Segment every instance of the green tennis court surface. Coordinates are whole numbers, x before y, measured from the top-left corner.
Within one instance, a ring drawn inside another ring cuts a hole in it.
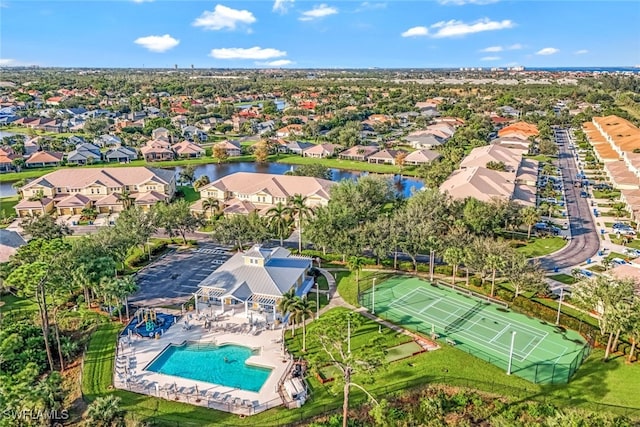
[[[453,289],[445,285],[433,285],[417,278],[395,277],[375,286],[375,314],[428,336],[433,331],[448,343],[507,370],[511,353],[511,373],[536,383],[567,383],[588,354],[588,347],[579,334],[573,331],[565,331],[543,321],[512,312],[506,308],[469,294],[465,289]],[[360,303],[371,311],[374,295],[370,289],[360,295]],[[512,336],[514,344],[511,352]]]

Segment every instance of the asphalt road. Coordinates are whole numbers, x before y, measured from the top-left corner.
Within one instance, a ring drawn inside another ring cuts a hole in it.
[[[599,249],[600,241],[590,210],[589,199],[580,197],[582,189],[573,185],[578,171],[574,151],[569,149],[569,132],[565,129],[557,129],[556,140],[563,139],[564,143],[558,145],[559,151],[558,166],[561,170],[563,183],[565,190],[565,199],[570,224],[571,240],[562,250],[550,255],[538,258],[542,267],[547,270],[552,271],[556,268],[561,269],[577,265],[596,255]]]

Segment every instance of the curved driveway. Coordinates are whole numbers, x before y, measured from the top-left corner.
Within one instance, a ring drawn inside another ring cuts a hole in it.
[[[569,244],[559,251],[553,254],[538,258],[543,268],[551,271],[555,268],[562,269],[577,265],[596,255],[599,249],[600,241],[590,210],[589,199],[580,197],[581,187],[574,187],[574,181],[578,172],[574,152],[568,148],[569,141],[569,132],[565,129],[557,129],[556,140],[563,137],[564,143],[558,145],[559,149],[558,167],[561,169],[567,209],[570,224],[571,238]]]

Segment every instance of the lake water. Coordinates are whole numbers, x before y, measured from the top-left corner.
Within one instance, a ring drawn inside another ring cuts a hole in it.
[[[5,137],[15,136],[14,135],[16,134],[14,133],[0,130],[0,140]]]
[[[228,175],[238,172],[252,172],[278,174],[281,175],[295,167],[295,166],[277,163],[265,163],[261,164],[250,162],[240,162],[236,163],[214,164],[199,165],[195,167],[195,175],[196,179],[202,175],[206,175],[213,181]],[[424,185],[421,180],[414,178],[404,178],[400,180],[396,177],[389,176],[389,178],[394,180],[394,185],[397,191],[405,197],[409,197],[413,192],[421,189]],[[369,174],[367,172],[351,171],[335,169],[331,169],[334,181],[339,181],[345,179],[356,179],[361,176]],[[0,184],[0,196],[5,197],[17,194],[11,182],[4,182]],[[168,168],[175,170],[177,175],[182,169],[180,166],[173,168]]]

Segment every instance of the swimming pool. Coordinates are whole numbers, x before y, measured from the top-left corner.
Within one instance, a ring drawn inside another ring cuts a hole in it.
[[[145,368],[150,371],[237,388],[249,391],[258,392],[271,374],[272,369],[245,364],[246,360],[256,352],[248,347],[230,344],[224,345],[187,343],[183,345],[170,345]]]

